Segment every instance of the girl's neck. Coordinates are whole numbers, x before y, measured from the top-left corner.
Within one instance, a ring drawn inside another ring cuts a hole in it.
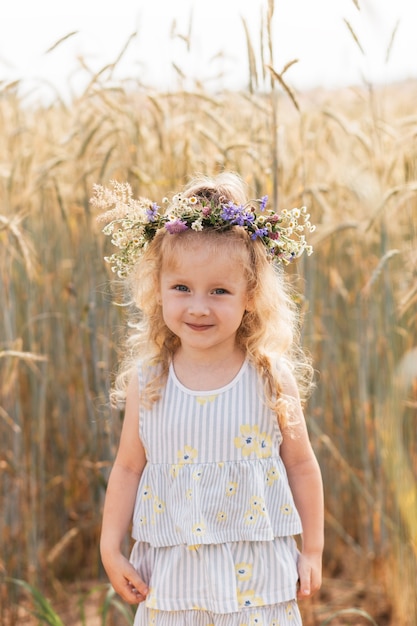
[[[223,356],[218,356],[214,359],[204,355],[198,355],[186,352],[180,347],[174,355],[172,361],[176,376],[181,383],[190,390],[207,391],[225,386],[234,379],[242,366],[245,359],[245,355],[241,350],[236,348],[236,350]]]

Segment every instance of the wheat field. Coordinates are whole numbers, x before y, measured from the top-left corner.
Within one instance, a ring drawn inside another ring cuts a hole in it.
[[[417,618],[417,333],[417,82],[378,87],[367,85],[337,90],[296,93],[273,67],[260,78],[252,64],[247,91],[210,93],[200,85],[165,93],[106,80],[105,72],[92,76],[86,90],[69,104],[57,99],[52,104],[28,103],[19,94],[19,84],[0,84],[0,512],[0,623],[9,626],[28,623],[28,599],[9,578],[29,582],[54,604],[69,594],[73,603],[88,583],[106,585],[98,554],[98,538],[105,485],[123,416],[110,412],[107,398],[126,318],[122,291],[113,284],[103,261],[106,246],[89,205],[93,184],[129,180],[136,194],[159,200],[180,188],[194,172],[212,174],[226,169],[240,172],[256,197],[267,193],[278,209],[307,205],[317,229],[313,237],[314,255],[289,267],[288,278],[297,284],[304,321],[302,341],[314,360],[317,386],[305,410],[312,440],[322,469],[326,496],[326,542],[323,589],[319,597],[303,607],[306,625],[375,623],[379,626],[415,626]],[[96,622],[81,617],[76,624],[127,624],[130,616],[119,610]]]

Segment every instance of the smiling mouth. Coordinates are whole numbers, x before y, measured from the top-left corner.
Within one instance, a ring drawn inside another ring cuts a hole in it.
[[[212,328],[212,325],[206,324],[198,325],[200,324],[187,323],[187,326],[191,329],[197,331],[203,331]]]

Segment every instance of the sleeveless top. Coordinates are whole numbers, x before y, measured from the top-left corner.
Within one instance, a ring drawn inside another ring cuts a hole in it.
[[[302,528],[279,452],[282,436],[276,417],[266,405],[261,383],[254,367],[246,360],[237,375],[230,383],[219,389],[200,392],[188,390],[179,382],[171,365],[162,398],[149,409],[140,408],[139,421],[140,437],[145,449],[147,460],[138,489],[133,518],[132,536],[137,540],[132,550],[130,560],[150,589],[145,604],[147,608],[165,611],[203,610],[221,614],[235,613],[251,607],[266,607],[295,599],[297,579],[297,547],[292,535],[301,533]],[[155,370],[140,364],[138,370],[140,389],[144,388]]]

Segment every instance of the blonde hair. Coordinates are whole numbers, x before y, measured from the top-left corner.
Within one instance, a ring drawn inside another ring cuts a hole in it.
[[[277,267],[268,260],[264,244],[259,240],[251,240],[248,232],[238,225],[227,230],[221,232],[208,228],[198,232],[188,230],[173,235],[161,229],[149,245],[128,280],[134,306],[140,313],[140,321],[134,325],[134,331],[126,341],[126,356],[122,362],[111,396],[112,404],[117,406],[124,405],[127,385],[139,360],[156,365],[157,374],[149,383],[144,394],[149,404],[157,401],[166,379],[172,357],[179,345],[179,340],[166,325],[163,319],[161,306],[158,300],[160,274],[163,264],[169,265],[174,261],[178,249],[203,241],[212,248],[214,254],[221,246],[227,246],[233,262],[239,262],[247,281],[248,299],[253,305],[245,312],[236,336],[237,344],[257,369],[263,381],[268,405],[276,412],[282,428],[292,419],[288,399],[282,395],[282,368],[276,366],[284,359],[291,369],[297,382],[301,398],[306,399],[311,387],[312,369],[299,344],[299,316],[290,285],[285,279],[282,267]],[[202,177],[194,178],[182,193],[188,197],[204,198],[219,203],[232,201],[243,205],[247,201],[244,183],[236,174],[224,173],[212,178]]]

